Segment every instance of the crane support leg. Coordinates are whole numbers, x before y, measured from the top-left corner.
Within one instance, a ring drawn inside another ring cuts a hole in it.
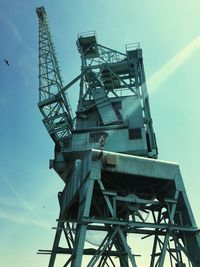
[[[186,266],[182,259],[187,259],[193,267],[200,267],[200,239],[195,222],[187,197],[178,165],[156,160],[92,149],[89,153],[83,160],[78,160],[75,165],[75,169],[71,176],[69,183],[60,195],[60,199],[61,215],[59,219],[53,250],[49,251],[51,255],[49,267],[54,267],[55,258],[57,254],[66,254],[66,261],[64,266],[78,267],[85,266],[92,267],[115,266],[126,267],[130,266],[135,267],[140,267],[137,261],[137,256],[134,244],[136,235],[142,236],[142,242],[145,242],[146,238],[153,237],[151,260],[147,266],[153,267],[176,266]],[[98,233],[102,233],[103,237],[98,239],[98,244],[96,248],[86,246],[85,242],[89,236],[94,236]],[[59,246],[61,233],[70,233],[70,243],[67,237],[67,247],[63,248]],[[127,236],[132,236],[131,242]],[[74,185],[73,191],[72,188],[72,181]],[[69,192],[68,187],[71,188]]]

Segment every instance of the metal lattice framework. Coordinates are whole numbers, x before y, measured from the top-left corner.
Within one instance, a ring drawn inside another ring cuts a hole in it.
[[[151,255],[150,260],[146,259],[146,266],[155,267],[191,266],[196,267],[200,266],[200,244],[199,231],[195,223],[187,197],[178,165],[173,163],[169,163],[104,151],[92,150],[90,154],[82,160],[77,160],[75,169],[63,192],[59,194],[60,211],[54,244],[52,250],[39,250],[43,254],[51,254],[49,267],[56,266],[56,256],[60,254],[66,255],[66,263],[62,266],[85,266],[85,258],[88,259],[87,267],[119,266],[126,267],[130,266],[137,267],[137,250],[133,244],[137,245],[139,235],[144,245],[146,239],[151,239]],[[94,238],[96,232],[104,232],[98,247],[85,248],[86,236],[88,231]],[[66,244],[63,248],[61,244],[61,235],[65,236]],[[131,235],[130,241],[126,238]],[[187,259],[188,265],[184,263]]]
[[[42,7],[36,10],[39,20],[39,82],[40,80],[39,89],[39,101],[38,105],[43,116],[44,117],[43,122],[46,128],[54,141],[59,144],[64,137],[68,136],[73,128],[73,123],[70,105],[65,92],[62,93],[63,84],[58,64],[54,47],[47,20],[45,9]]]
[[[44,118],[43,122],[55,144],[55,157],[50,164],[63,180],[65,184],[64,190],[58,194],[60,210],[54,241],[51,250],[39,250],[40,254],[50,254],[49,267],[59,266],[57,260],[60,254],[65,257],[62,266],[79,267],[83,266],[94,267],[111,267],[115,266],[126,267],[139,267],[137,242],[139,236],[144,244],[147,239],[151,242],[149,256],[145,260],[145,266],[156,267],[200,267],[200,237],[185,190],[180,170],[177,164],[157,160],[157,148],[150,110],[143,63],[142,52],[138,44],[126,47],[126,52],[122,53],[98,44],[95,33],[83,34],[78,35],[77,45],[81,58],[81,73],[67,85],[63,85],[48,25],[46,13],[43,6],[36,9],[39,20],[39,107]],[[66,92],[76,81],[80,81],[79,101],[74,125],[70,107]],[[92,246],[86,242],[88,234],[94,237],[96,233],[103,233],[98,245]],[[131,105],[130,112],[126,105]]]
[[[102,45],[98,44],[96,34],[91,32],[84,34],[79,34],[77,44],[79,52],[81,56],[82,67],[81,65],[82,75],[80,85],[79,103],[77,112],[81,113],[91,109],[94,105],[97,107],[103,119],[103,123],[116,122],[120,123],[121,117],[111,112],[110,119],[106,113],[102,107],[102,114],[101,111],[101,107],[109,104],[109,98],[113,97],[118,98],[125,96],[129,96],[133,95],[138,97],[143,111],[144,123],[149,139],[149,144],[152,152],[148,155],[151,157],[157,157],[157,150],[150,109],[143,63],[142,52],[138,43],[126,46],[126,53],[120,52]],[[90,103],[88,102],[92,99],[96,100]],[[102,87],[102,94],[99,93]]]

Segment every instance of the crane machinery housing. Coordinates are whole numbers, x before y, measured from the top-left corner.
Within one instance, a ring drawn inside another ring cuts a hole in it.
[[[75,267],[86,266],[85,255],[87,259],[87,266],[117,266],[126,267],[130,266],[139,267],[133,245],[128,241],[128,233],[134,236],[141,236],[144,243],[147,238],[152,240],[150,260],[147,266],[154,267],[170,266],[183,267],[187,266],[200,267],[200,242],[199,233],[187,197],[178,164],[164,162],[157,160],[158,153],[149,104],[143,61],[142,50],[138,43],[126,46],[125,52],[120,52],[99,44],[95,32],[82,33],[78,35],[77,46],[81,59],[81,73],[68,84],[64,86],[62,80],[44,7],[40,7],[36,9],[39,21],[39,101],[38,106],[43,116],[43,122],[49,134],[55,143],[55,152],[54,159],[50,161],[50,168],[54,169],[64,182],[64,189],[58,195],[60,210],[56,232],[52,250],[38,250],[43,254],[50,254],[49,267],[57,266],[56,261],[59,254],[66,255],[64,266],[70,266]],[[73,117],[67,94],[68,89],[76,84],[79,80],[79,98],[75,117]],[[100,242],[97,248],[86,248],[85,243],[88,230],[93,233],[102,232],[106,235]],[[61,247],[61,238],[63,234],[66,242],[65,247]],[[184,263],[186,259],[189,265]]]

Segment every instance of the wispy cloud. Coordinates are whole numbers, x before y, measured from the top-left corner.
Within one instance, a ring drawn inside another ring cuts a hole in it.
[[[11,191],[15,197],[15,198],[11,199],[9,198],[5,198],[1,197],[0,200],[1,203],[7,206],[7,208],[3,209],[0,210],[0,218],[1,218],[12,221],[16,223],[25,224],[31,224],[50,229],[50,225],[42,218],[32,204],[25,200],[18,192],[10,182],[7,178],[6,180],[2,175],[0,178],[1,178]],[[11,208],[18,208],[18,212],[16,216],[13,213],[13,209]],[[17,198],[17,203],[16,201]]]
[[[200,36],[199,36],[192,41],[165,64],[156,72],[152,75],[152,76],[147,82],[149,89],[150,94],[154,93],[160,86],[163,83],[171,76],[176,72],[178,68],[182,66],[192,55],[194,53],[200,48]]]
[[[25,40],[17,27],[12,21],[11,19],[10,19],[6,16],[0,11],[0,18],[7,27],[8,28],[9,28],[16,40],[17,41],[21,43],[24,47],[25,48],[26,48],[29,53],[30,51],[30,54],[35,56],[36,54],[36,53],[33,49]]]
[[[24,81],[24,83],[26,86],[30,83],[30,79],[33,75],[33,73],[37,73],[37,65],[34,60],[38,57],[37,53],[33,48],[27,41],[24,34],[26,32],[23,28],[23,33],[21,32],[9,17],[5,15],[0,11],[0,22],[2,21],[1,25],[4,25],[7,30],[11,32],[13,40],[11,40],[12,45],[15,42],[19,43],[22,48],[24,48],[20,50],[25,52],[21,53],[17,56],[18,60],[19,61],[15,62],[15,66],[22,76]],[[2,102],[4,103],[0,103],[1,104],[5,104],[5,101]],[[12,62],[11,61],[11,66],[13,66]],[[9,56],[11,55],[7,55],[9,59]]]
[[[4,182],[9,188],[11,191],[16,197],[24,207],[26,209],[34,213],[35,213],[33,208],[30,204],[30,203],[25,200],[18,192],[13,186],[8,179],[5,179],[4,176],[1,176],[1,178]]]
[[[0,18],[4,23],[5,24],[6,24],[9,29],[10,27],[10,29],[13,33],[16,39],[20,42],[24,41],[23,40],[23,39],[19,31],[15,25],[14,25],[10,19],[7,18],[9,17],[6,17],[0,10]]]
[[[4,206],[8,208],[8,207],[13,208],[25,209],[23,205],[18,201],[14,201],[13,198],[6,196],[7,197],[0,196],[0,202],[1,206]]]
[[[22,213],[16,213],[18,214],[12,212],[12,213],[7,210],[3,209],[0,209],[0,218],[3,219],[16,223],[20,224],[29,225],[33,225],[44,228],[49,229],[50,229],[50,224],[49,224],[43,220],[37,218],[33,218],[26,215]]]
[[[11,180],[13,179],[10,177],[19,177],[25,181],[27,181],[28,177],[32,176],[33,177],[41,177],[49,175],[49,171],[45,168],[39,169],[35,172],[31,171],[33,172],[27,170],[22,172],[19,167],[19,170],[15,169],[11,169],[7,166],[0,166],[0,180],[2,180],[10,190],[11,191],[13,196],[15,196],[15,204],[19,206],[20,208],[25,209],[32,211],[39,210],[44,206],[48,206],[46,203],[47,200],[53,196],[55,198],[55,202],[57,200],[56,195],[57,195],[55,190],[59,191],[63,189],[63,184],[60,180],[60,184],[56,179],[52,179],[50,183],[48,180],[48,187],[44,186],[37,188],[37,192],[38,192],[37,196],[34,200],[34,202],[35,203],[26,201],[13,185]],[[6,198],[6,199],[2,198],[2,196],[0,196],[0,203],[10,205],[12,205],[13,200],[10,197],[10,200]],[[53,212],[51,208],[50,210],[45,210],[45,213],[51,214],[51,215],[55,213]],[[53,175],[57,178],[55,173],[50,174]],[[36,184],[32,186],[37,186]],[[40,183],[41,185],[41,180]]]

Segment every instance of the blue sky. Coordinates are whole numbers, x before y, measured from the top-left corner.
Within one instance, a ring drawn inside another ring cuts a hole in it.
[[[55,226],[55,221],[58,215],[57,192],[63,188],[63,184],[54,172],[48,169],[48,160],[53,157],[53,143],[42,125],[41,116],[37,108],[38,96],[38,21],[35,12],[36,7],[44,5],[47,12],[60,66],[65,83],[69,82],[80,71],[80,62],[75,43],[78,33],[93,30],[97,32],[99,43],[123,52],[126,44],[139,41],[143,50],[145,68],[150,98],[151,109],[159,151],[159,159],[178,162],[180,166],[187,192],[198,226],[200,225],[199,197],[200,179],[199,175],[200,127],[199,110],[200,88],[200,18],[199,14],[200,4],[199,0],[179,0],[173,1],[149,0],[68,0],[50,1],[0,0],[0,75],[1,79],[0,92],[0,116],[1,120],[0,137],[0,265],[6,267],[16,266],[25,267],[38,267],[47,266],[48,257],[35,255],[38,249],[47,249],[51,248],[54,232],[50,227]],[[78,88],[74,87],[69,93],[70,103],[75,111],[78,92]],[[3,62],[4,58],[8,59],[10,67]]]

